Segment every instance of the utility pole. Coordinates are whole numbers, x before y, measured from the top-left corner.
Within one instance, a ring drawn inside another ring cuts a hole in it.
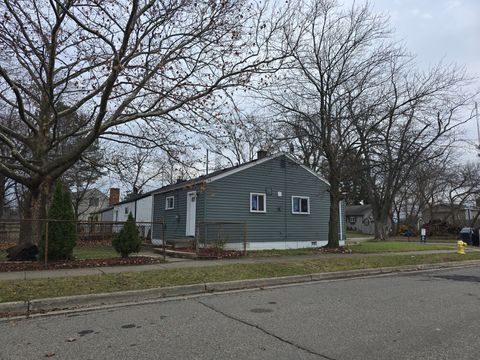
[[[209,150],[207,147],[206,152],[206,175],[210,174],[209,173]]]
[[[478,104],[479,103],[475,102],[476,124],[477,126],[477,144],[476,149],[477,147],[477,154],[480,158],[480,127],[478,109]]]

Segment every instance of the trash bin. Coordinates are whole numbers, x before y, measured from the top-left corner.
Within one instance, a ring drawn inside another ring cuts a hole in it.
[[[468,227],[465,227],[461,229],[459,235],[460,239],[465,242],[469,245],[472,245],[472,241],[474,236],[474,232],[472,228]]]
[[[473,232],[472,237],[472,245],[477,247],[480,246],[480,242],[479,229],[475,229]]]

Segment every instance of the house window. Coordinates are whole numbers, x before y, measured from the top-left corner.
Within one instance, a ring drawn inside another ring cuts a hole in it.
[[[125,207],[124,214],[128,215],[129,213],[129,208],[127,207]]]
[[[310,212],[310,206],[309,197],[297,196],[292,196],[292,214],[309,214]]]
[[[175,209],[174,208],[174,196],[168,196],[170,197],[166,197],[165,210]]]
[[[89,206],[95,207],[99,206],[99,198],[95,197],[93,197],[89,199]]]
[[[265,193],[251,193],[250,196],[250,212],[258,212],[265,213],[266,211],[266,197]]]
[[[354,216],[350,216],[349,219],[349,223],[351,224],[355,224],[356,222],[356,217]]]

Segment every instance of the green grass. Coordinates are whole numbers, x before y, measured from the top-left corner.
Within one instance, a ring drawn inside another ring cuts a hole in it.
[[[427,240],[427,245],[429,242],[438,243],[447,243],[456,244],[456,242],[460,239],[456,239],[454,235],[453,234],[450,238],[446,237],[429,237]],[[419,241],[419,237],[409,237],[397,236],[388,237],[390,241],[403,242],[417,242]]]
[[[298,249],[285,249],[257,250],[248,251],[247,254],[250,257],[271,257],[286,256],[305,255],[309,255],[317,253],[318,255],[318,251],[314,248],[302,248]]]
[[[349,230],[346,233],[346,235],[347,239],[362,238],[373,237],[373,235],[365,234],[357,231]]]
[[[451,250],[455,249],[451,246],[445,245],[436,245],[416,243],[385,241],[387,242],[375,241],[367,241],[356,245],[350,245],[347,247],[353,251],[351,252],[358,253],[372,253],[395,252],[424,251],[431,250]]]
[[[113,248],[114,247],[100,246],[77,246],[73,252],[74,256],[79,259],[86,259],[107,258],[117,257],[119,256]]]
[[[413,255],[349,257],[325,257],[317,260],[282,262],[284,263],[235,264],[203,267],[199,268],[185,268],[132,273],[132,272],[74,277],[10,281],[0,281],[0,302],[27,300],[52,297],[141,289],[212,282],[308,274],[312,273],[397,266],[402,265],[412,265],[452,261],[473,260],[480,260],[480,252],[473,252],[463,256],[455,254],[435,254]]]
[[[119,256],[112,247],[100,246],[85,246],[79,247],[77,246],[74,250],[74,256],[79,259],[85,259],[108,258],[117,257]],[[5,261],[7,255],[5,250],[0,250],[0,261]]]

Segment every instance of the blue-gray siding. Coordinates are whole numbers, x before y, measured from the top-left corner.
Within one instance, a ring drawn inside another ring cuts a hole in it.
[[[203,223],[228,222],[247,223],[247,242],[263,242],[288,243],[291,247],[300,242],[328,241],[329,199],[329,185],[295,162],[283,155],[247,168],[214,181],[195,185],[196,186],[154,195],[153,212],[153,221],[165,223],[165,236],[167,240],[186,239],[186,206],[187,192],[196,190],[197,194],[196,209],[196,229],[202,231]],[[250,213],[250,193],[266,193],[266,213]],[[292,214],[292,196],[308,196],[310,200],[310,214]],[[243,226],[229,225],[236,233],[233,237],[235,242],[243,238]],[[175,209],[165,210],[166,196],[175,196]],[[161,227],[154,224],[153,239],[161,239]],[[345,222],[341,221],[343,240],[346,232]],[[345,204],[342,204],[340,219],[344,220]]]
[[[194,187],[185,189],[179,189],[164,193],[154,195],[153,210],[153,220],[154,224],[153,229],[153,239],[161,239],[161,227],[157,222],[162,222],[165,227],[165,236],[167,240],[186,239],[186,217],[187,193],[191,191],[196,191],[197,195],[196,204],[196,221],[197,223],[203,219],[204,201],[204,195],[200,186],[196,186]],[[170,196],[174,196],[174,209],[167,210],[165,209],[166,197]]]
[[[206,216],[209,221],[242,221],[247,222],[247,241],[252,242],[275,242],[326,241],[328,236],[329,200],[328,185],[317,177],[284,156],[281,156],[243,170],[207,184],[206,189]],[[310,196],[310,214],[292,214],[292,196]],[[266,213],[250,213],[250,193],[266,193]]]

